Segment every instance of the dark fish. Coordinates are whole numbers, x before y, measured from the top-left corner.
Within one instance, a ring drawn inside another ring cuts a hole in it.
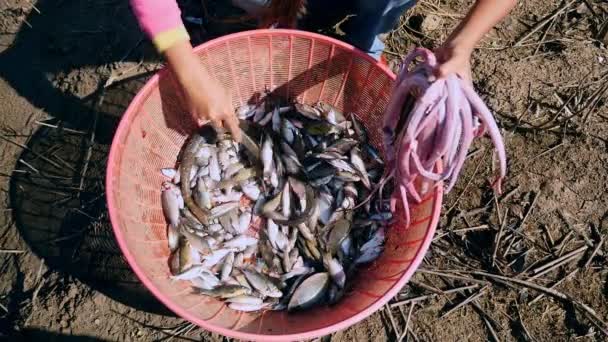
[[[368,141],[368,137],[367,132],[365,128],[359,121],[353,113],[351,113],[350,118],[350,120],[353,124],[353,129],[358,140],[361,141]]]
[[[294,105],[297,112],[297,113],[308,119],[313,120],[321,120],[321,113],[317,109],[312,106],[305,104],[298,103]]]
[[[343,154],[345,154],[348,152],[359,143],[357,140],[348,138],[343,138],[345,139],[339,139],[335,142],[330,145],[326,150],[328,152],[335,152]]]

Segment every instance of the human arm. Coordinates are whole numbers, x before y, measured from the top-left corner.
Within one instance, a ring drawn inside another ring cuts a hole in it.
[[[181,20],[181,13],[175,0],[130,0],[132,8],[142,29],[152,41],[159,52],[164,56],[185,94],[187,103],[192,114],[197,118],[210,121],[215,127],[225,127],[229,129],[237,141],[241,138],[237,119],[229,97],[226,91],[218,81],[212,77],[202,64],[194,52],[189,41],[189,36]]]
[[[441,47],[435,50],[440,63],[437,73],[437,77],[443,77],[451,73],[455,73],[464,79],[470,82],[471,78],[470,60],[471,54],[476,44],[498,23],[513,9],[517,2],[516,0],[477,0],[466,16],[454,30]]]

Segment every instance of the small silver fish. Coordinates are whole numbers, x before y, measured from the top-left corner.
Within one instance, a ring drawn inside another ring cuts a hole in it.
[[[257,184],[256,183],[252,181],[247,181],[249,182],[241,182],[240,185],[241,189],[246,196],[253,201],[257,201],[259,199],[261,191]]]
[[[268,297],[279,298],[282,296],[282,292],[278,288],[268,277],[256,271],[248,269],[242,269],[243,273],[252,286],[263,295]]]
[[[325,269],[329,272],[330,276],[336,285],[337,285],[341,288],[343,288],[345,284],[346,278],[345,272],[343,267],[338,260],[332,257],[330,253],[325,253],[323,257],[323,262]]]
[[[233,267],[235,268],[239,268],[243,266],[244,260],[244,255],[242,252],[237,254],[236,253],[235,258],[233,263]]]
[[[229,252],[226,256],[223,263],[220,277],[221,281],[226,281],[230,275],[232,271],[234,262],[235,260],[235,253],[233,252]]]
[[[269,180],[272,172],[274,168],[272,140],[268,136],[264,141],[262,145],[261,152],[261,157],[263,168],[263,175],[265,180],[267,179]]]
[[[329,284],[329,277],[328,273],[324,272],[315,274],[309,277],[302,282],[295,291],[288,304],[288,311],[290,311],[309,308],[318,302],[324,296]]]
[[[218,157],[218,155],[217,151],[213,151],[211,154],[209,161],[209,172],[210,178],[214,181],[218,182],[221,181],[221,169]]]
[[[220,284],[220,283],[219,279],[212,274],[208,272],[202,272],[199,276],[190,280],[193,286],[199,289],[210,290],[214,288]]]
[[[236,202],[240,201],[241,198],[243,194],[241,192],[235,191],[230,191],[232,192],[228,192],[225,194],[220,194],[216,196],[214,196],[211,200],[216,203],[221,203]]]
[[[269,306],[268,305],[268,304],[263,303],[259,304],[253,304],[235,303],[231,303],[227,306],[231,309],[239,311],[248,312],[252,312],[261,310]]]
[[[188,231],[187,229],[182,229],[181,232],[188,241],[191,247],[192,248],[198,252],[203,254],[207,254],[211,253],[211,247],[208,243],[208,240],[201,237]]]
[[[233,210],[238,209],[239,205],[239,202],[235,201],[236,202],[228,202],[212,208],[210,212],[211,214],[209,218],[211,219],[220,217],[227,214],[228,213]]]
[[[252,217],[252,213],[249,211],[245,211],[240,215],[239,219],[239,223],[237,232],[241,234],[245,233],[248,229],[250,225]]]
[[[224,249],[219,249],[214,251],[210,254],[202,257],[203,261],[202,266],[207,269],[211,268],[212,267],[219,263],[227,254],[233,251],[232,249],[222,248]]]
[[[249,295],[251,292],[251,290],[245,287],[238,285],[221,285],[216,287],[211,290],[198,289],[199,293],[213,297],[226,299],[243,295]]]
[[[239,107],[236,111],[237,117],[242,120],[247,119],[255,115],[257,107],[254,105],[247,104]]]
[[[268,241],[271,243],[274,248],[278,249],[276,242],[278,239],[279,230],[279,226],[271,219],[267,219],[266,224],[266,233],[268,237]]]
[[[255,238],[250,236],[244,235],[240,235],[228,241],[224,242],[224,248],[231,248],[243,251],[248,247],[257,244],[258,240]]]
[[[285,182],[285,184],[282,192],[281,203],[282,208],[282,213],[284,217],[289,218],[291,215],[291,194],[290,189],[289,182]]]
[[[253,305],[262,304],[263,302],[262,298],[257,297],[253,296],[242,295],[242,296],[233,297],[226,300],[226,302],[232,303],[236,303]]]
[[[315,238],[311,231],[310,231],[305,223],[302,223],[297,225],[297,228],[302,236],[307,240],[314,240]]]
[[[324,192],[320,192],[317,200],[320,212],[319,213],[319,219],[323,224],[327,224],[331,215],[333,212],[332,206],[333,202],[333,198],[331,195]]]
[[[177,174],[177,170],[173,168],[164,168],[162,169],[161,170],[161,174],[165,177],[169,179],[173,179]]]
[[[181,195],[178,188],[175,184],[168,182],[163,182],[162,186],[161,197],[161,202],[164,215],[168,222],[175,227],[179,226],[180,216],[179,212],[180,206],[180,199]]]
[[[223,150],[223,151],[218,152],[218,160],[220,167],[221,170],[226,170],[229,165],[229,161],[230,157],[227,151]]]
[[[283,119],[281,122],[281,135],[282,137],[287,143],[292,144],[294,143],[296,129],[294,125],[287,119]]]
[[[212,205],[212,200],[209,192],[203,178],[199,178],[197,182],[195,191],[193,193],[193,198],[195,202],[198,206],[202,208],[211,209]]]
[[[179,231],[176,227],[171,224],[169,224],[167,230],[167,235],[168,243],[170,251],[174,252],[178,247],[179,241]]]
[[[272,115],[272,128],[276,133],[280,133],[281,131],[281,119],[280,112],[278,107],[276,107]]]
[[[229,165],[224,172],[224,177],[225,179],[229,179],[231,178],[238,172],[245,167],[244,166],[242,163],[238,162],[237,162]]]
[[[176,275],[170,277],[171,279],[176,280],[191,280],[195,278],[199,277],[204,270],[203,266],[199,265],[195,265],[193,266],[192,266],[188,269]]]
[[[373,261],[379,257],[383,250],[383,246],[375,246],[377,247],[372,247],[367,249],[355,260],[355,264],[361,264],[368,263]]]
[[[351,162],[353,166],[357,171],[358,174],[362,177],[362,181],[364,186],[369,189],[371,188],[371,185],[367,171],[364,163],[357,148],[353,148],[352,150],[351,148],[350,158]]]

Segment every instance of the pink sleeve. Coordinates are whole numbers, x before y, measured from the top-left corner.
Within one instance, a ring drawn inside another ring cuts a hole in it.
[[[181,13],[176,1],[177,0],[130,0],[131,5],[140,26],[145,33],[152,39],[160,33],[181,27],[183,24],[181,20]]]

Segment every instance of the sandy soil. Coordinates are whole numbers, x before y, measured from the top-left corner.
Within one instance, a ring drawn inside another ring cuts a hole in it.
[[[495,339],[513,341],[605,341],[600,320],[608,321],[607,243],[602,244],[608,231],[608,113],[606,82],[608,78],[608,5],[600,0],[579,1],[567,8],[559,1],[522,0],[511,16],[488,35],[475,52],[473,66],[475,85],[495,114],[504,134],[510,160],[505,196],[494,199],[486,178],[492,173],[491,152],[487,141],[478,144],[456,188],[447,196],[438,233],[422,268],[393,302],[425,294],[440,293],[429,299],[384,310],[347,330],[322,339],[330,341],[374,341],[397,340],[408,325],[407,339],[425,341],[478,341]],[[89,340],[93,341],[160,340],[225,340],[174,317],[143,290],[119,255],[108,225],[103,188],[106,155],[116,122],[139,87],[159,66],[159,60],[137,27],[125,0],[99,1],[32,1],[8,0],[0,3],[0,268],[0,336],[13,340]],[[399,27],[387,37],[389,57],[395,59],[414,45],[433,47],[446,37],[471,2],[425,0],[403,18]],[[567,301],[548,296],[534,300],[540,292],[472,273],[475,269],[548,287],[561,280],[553,289],[568,296]],[[251,27],[214,22],[202,28],[190,25],[196,43],[231,31]],[[489,281],[476,288],[449,294],[440,291],[476,283],[429,273],[429,270],[460,270],[463,277]],[[234,12],[207,0],[209,15],[218,19]],[[543,274],[540,267],[575,250],[572,258]],[[184,1],[187,13],[201,13],[199,2]],[[577,303],[584,303],[595,310],[596,318],[590,319]],[[563,8],[525,40],[521,40],[542,21]]]

